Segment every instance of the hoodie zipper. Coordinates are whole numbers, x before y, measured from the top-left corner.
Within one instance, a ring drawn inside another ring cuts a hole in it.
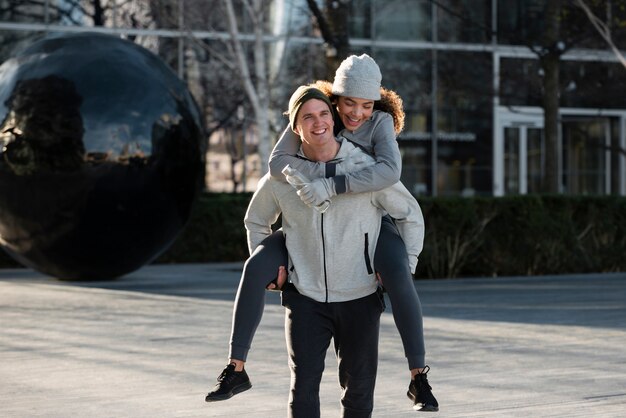
[[[373,274],[373,271],[369,254],[369,238],[368,233],[365,233],[364,238],[364,255],[366,267],[368,274]]]
[[[326,257],[325,248],[324,225],[324,215],[322,212],[321,217],[321,232],[322,244],[323,266],[324,277],[325,289],[325,302],[328,303],[328,281],[327,276]]]

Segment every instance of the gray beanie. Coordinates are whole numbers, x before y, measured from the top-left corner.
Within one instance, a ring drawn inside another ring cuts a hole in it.
[[[380,100],[380,91],[382,75],[378,66],[374,60],[365,53],[360,56],[352,55],[345,59],[340,65],[336,72],[331,92],[335,95],[372,100]]]

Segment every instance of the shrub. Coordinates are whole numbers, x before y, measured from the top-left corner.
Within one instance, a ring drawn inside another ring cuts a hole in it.
[[[246,234],[243,221],[247,206],[251,197],[251,193],[233,194],[213,194],[207,193],[200,196],[194,207],[188,223],[172,246],[154,262],[159,263],[220,262],[245,260],[248,256]]]
[[[416,278],[449,278],[463,276],[504,276],[626,271],[626,258],[623,254],[626,247],[626,197],[608,196],[601,197],[528,195],[524,196],[489,198],[420,198],[419,202],[423,210],[426,225],[425,242],[416,273]],[[156,259],[154,263],[174,263],[244,261],[248,255],[245,230],[243,220],[251,194],[206,194],[199,196],[188,223],[172,246]],[[14,267],[18,264],[0,251],[0,267]]]

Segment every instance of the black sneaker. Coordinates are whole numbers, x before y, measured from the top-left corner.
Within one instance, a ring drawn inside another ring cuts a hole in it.
[[[235,372],[235,364],[228,364],[217,379],[217,383],[211,392],[208,393],[204,401],[209,402],[226,400],[237,394],[247,390],[252,387],[251,383],[245,369],[240,372]]]
[[[414,403],[413,409],[419,411],[438,411],[438,403],[431,391],[432,389],[428,382],[427,374],[430,369],[427,365],[422,373],[418,373],[415,377],[415,380],[411,380],[407,394],[407,395]]]

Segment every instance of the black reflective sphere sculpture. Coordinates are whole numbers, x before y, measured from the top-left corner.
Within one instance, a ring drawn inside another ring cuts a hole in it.
[[[201,187],[204,176],[203,151],[203,126],[198,108],[185,86],[158,57],[138,45],[112,36],[93,34],[59,35],[39,40],[0,66],[0,246],[19,262],[43,273],[63,279],[78,280],[110,279],[133,271],[154,259],[171,244],[188,219],[192,205]]]

